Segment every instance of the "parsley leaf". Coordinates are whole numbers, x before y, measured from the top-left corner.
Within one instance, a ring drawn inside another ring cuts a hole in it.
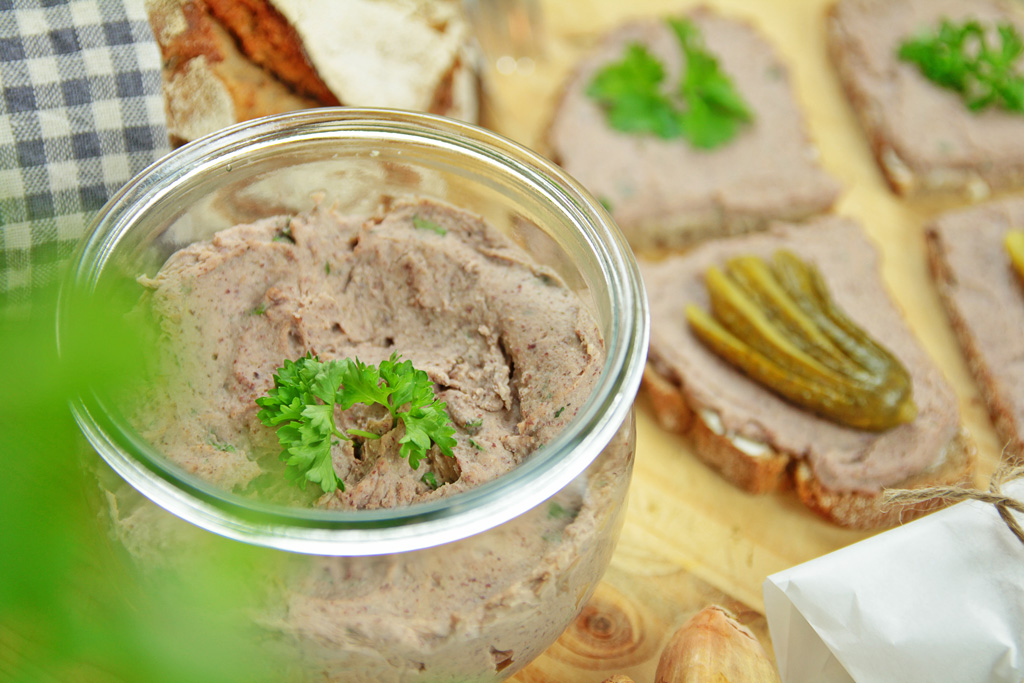
[[[339,487],[340,481],[337,477],[331,461],[331,435],[349,438],[337,432],[333,420],[334,394],[325,390],[322,382],[323,366],[319,360],[308,354],[296,361],[286,360],[274,376],[274,386],[265,397],[256,398],[256,402],[261,408],[257,416],[264,425],[277,427],[278,440],[282,447],[281,460],[287,464],[286,477],[304,488],[307,481],[318,484],[324,492],[332,492]],[[328,399],[325,404],[318,403],[317,399],[325,400],[324,395]]]
[[[549,503],[548,512],[548,517],[556,519],[567,517],[568,511],[564,507],[557,502],[553,501]]]
[[[282,228],[271,240],[275,242],[285,242],[295,244],[295,240],[291,230],[291,223]]]
[[[401,457],[407,458],[411,467],[415,470],[434,444],[446,456],[453,457],[455,429],[448,415],[446,404],[436,399],[431,381],[426,373],[413,367],[411,361],[401,361],[396,353],[375,367],[354,359],[334,360],[322,363],[310,354],[296,361],[286,360],[274,376],[274,387],[255,401],[261,408],[256,417],[266,426],[277,427],[278,440],[282,447],[281,460],[287,464],[286,477],[304,488],[307,481],[318,484],[326,494],[344,486],[333,468],[330,449],[334,436],[348,441],[354,438],[377,439],[380,435],[356,429],[340,431],[334,421],[335,405],[345,410],[357,403],[385,406],[394,420],[404,423],[405,433],[399,440]]]
[[[229,443],[219,441],[215,434],[211,432],[209,437],[207,443],[219,451],[233,453],[237,452],[236,447]]]
[[[432,231],[442,236],[446,234],[447,230],[441,225],[429,219],[420,216],[417,214],[412,217],[412,221],[415,228]]]
[[[969,110],[978,111],[995,105],[1013,113],[1024,114],[1024,78],[1021,74],[1024,41],[1014,25],[1004,22],[995,26],[995,33],[977,20],[969,20],[959,25],[944,18],[935,32],[923,32],[902,42],[898,50],[899,59],[916,64],[924,76],[941,87],[957,91],[961,96]]]
[[[611,127],[622,132],[637,134],[653,134],[664,139],[684,137],[695,147],[708,150],[732,140],[742,125],[754,119],[752,112],[727,75],[721,71],[717,60],[704,46],[699,30],[690,20],[669,18],[668,23],[678,39],[685,57],[685,69],[675,92],[666,92],[661,85],[666,75],[663,65],[640,43],[629,44],[621,61],[608,64],[596,74],[585,92],[601,106]]]
[[[659,87],[664,77],[664,70],[661,64],[642,44],[634,43],[627,47],[626,53],[622,61],[608,66],[596,74],[585,92],[603,106],[610,125],[617,130],[630,133],[652,133],[664,139],[677,137],[682,133],[679,118],[672,101],[659,91]]]
[[[683,49],[686,59],[686,70],[679,87],[680,95],[687,104],[687,111],[681,115],[681,125],[686,136],[695,147],[709,149],[726,143],[736,135],[741,124],[750,122],[753,116],[745,101],[735,88],[730,78],[721,71],[716,58],[706,50],[698,30],[690,21],[671,19],[668,23],[675,33]]]

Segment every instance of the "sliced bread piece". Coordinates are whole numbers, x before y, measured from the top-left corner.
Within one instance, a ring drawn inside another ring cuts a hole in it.
[[[934,33],[943,18],[959,23],[973,18],[992,28],[997,22],[1010,22],[1024,35],[1024,13],[1005,0],[840,0],[831,8],[827,21],[828,48],[846,94],[867,135],[876,160],[891,188],[902,196],[947,193],[983,197],[993,190],[1024,185],[1024,116],[992,107],[976,113],[969,110],[958,93],[938,86],[923,76],[917,65],[903,61],[897,56],[901,42],[922,32]]]
[[[229,32],[211,17],[205,4],[198,0],[145,0],[149,21],[161,50],[164,99],[170,136],[173,143],[177,145],[244,120],[322,105],[317,100],[297,94],[270,73],[246,59]]]
[[[994,427],[1003,444],[1005,457],[1019,460],[1024,459],[1024,313],[1024,287],[1014,271],[1003,243],[1006,233],[1012,229],[1024,229],[1024,198],[989,203],[944,214],[926,228],[926,241],[931,269],[941,298],[969,366],[987,406]]]
[[[759,493],[792,487],[801,501],[817,514],[838,525],[860,529],[883,528],[919,515],[936,505],[930,502],[913,509],[883,509],[879,495],[884,488],[972,482],[975,457],[974,446],[961,430],[957,398],[937,366],[922,349],[880,279],[877,253],[858,225],[845,218],[831,216],[817,219],[804,226],[774,224],[767,232],[709,242],[661,261],[642,261],[641,268],[650,299],[652,323],[650,351],[644,385],[660,422],[667,428],[686,435],[695,454],[740,488]],[[792,404],[745,375],[709,350],[692,332],[684,316],[684,307],[692,302],[706,309],[709,301],[703,276],[711,265],[722,265],[729,257],[747,254],[769,258],[779,249],[786,249],[818,267],[837,306],[900,360],[910,374],[918,413],[913,421],[878,433],[842,426]]]
[[[703,41],[753,111],[753,123],[743,127],[732,141],[710,150],[695,148],[684,138],[663,139],[650,134],[639,135],[611,129],[603,110],[586,92],[596,73],[608,64],[619,61],[629,46],[638,42],[660,61],[666,73],[661,85],[666,93],[673,92],[686,65],[683,50],[665,18],[640,19],[620,26],[608,33],[593,52],[580,62],[563,87],[546,137],[551,156],[608,207],[631,244],[637,248],[689,245],[704,238],[763,229],[771,219],[797,220],[828,210],[838,194],[838,183],[818,165],[818,152],[807,136],[804,120],[794,96],[786,66],[766,39],[749,25],[702,8],[687,15],[702,35]]]
[[[164,57],[165,96],[172,136],[181,143],[234,123],[264,115],[311,107],[341,105],[397,108],[429,112],[473,122],[478,119],[480,93],[476,59],[469,27],[457,0],[146,0],[148,15]]]

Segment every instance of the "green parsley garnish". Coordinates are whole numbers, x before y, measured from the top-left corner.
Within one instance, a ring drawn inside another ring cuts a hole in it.
[[[411,361],[400,362],[397,353],[375,367],[354,359],[333,360],[323,363],[308,353],[297,361],[286,360],[274,376],[274,387],[255,401],[261,408],[257,416],[264,425],[276,427],[278,439],[284,449],[279,457],[287,464],[286,477],[304,488],[307,481],[318,484],[326,494],[344,486],[333,468],[331,457],[332,436],[349,441],[356,438],[377,439],[381,435],[352,428],[345,432],[338,429],[334,420],[335,404],[345,411],[356,403],[385,406],[394,420],[404,423],[405,433],[399,440],[401,455],[415,470],[434,444],[444,455],[452,457],[456,440],[446,404],[436,399],[431,381],[426,373],[413,367]]]
[[[998,23],[994,32],[975,19],[958,24],[944,18],[935,32],[924,32],[901,43],[898,53],[900,59],[917,65],[924,76],[938,85],[959,92],[969,110],[978,111],[994,105],[1011,112],[1024,114],[1024,78],[1021,57],[1024,52],[1024,40],[1013,25],[1008,22]]]
[[[286,242],[294,244],[295,241],[291,231],[291,224],[289,223],[271,239],[272,241],[279,242]]]
[[[712,148],[728,142],[734,137],[740,125],[752,121],[753,116],[746,102],[736,89],[729,77],[721,71],[716,58],[706,50],[698,30],[691,22],[683,20],[670,20],[670,24],[678,37],[686,56],[686,69],[680,89],[688,108],[682,119],[683,132],[695,147]]]
[[[567,510],[563,506],[558,503],[553,501],[549,503],[548,513],[548,517],[557,519],[565,517],[567,514]]]
[[[435,491],[440,485],[436,479],[434,472],[428,471],[422,476],[421,481]]]
[[[469,444],[474,448],[479,451],[483,451],[486,449],[471,437],[467,437]]]
[[[228,452],[233,453],[238,450],[232,444],[224,442],[220,442],[212,432],[208,441],[209,445],[222,452]]]
[[[598,102],[605,111],[609,124],[618,131],[639,134],[653,134],[665,139],[684,137],[695,147],[705,149],[717,147],[731,140],[742,126],[754,119],[751,110],[730,79],[720,68],[717,60],[705,47],[698,29],[690,20],[669,18],[668,23],[679,41],[685,57],[685,71],[674,92],[665,92],[661,86],[665,73],[663,65],[639,42],[628,45],[623,60],[606,66],[597,73],[588,87],[587,94]]]
[[[479,431],[483,424],[483,418],[479,418],[477,419],[466,423],[463,427],[466,432],[470,434],[475,434]]]
[[[428,219],[422,217],[417,214],[413,216],[412,221],[414,226],[418,229],[423,229],[432,231],[440,235],[445,235],[447,231],[444,227],[437,223]]]
[[[250,315],[263,315],[266,311],[266,307],[265,303],[261,303],[250,311]]]
[[[601,105],[605,112],[608,122],[614,129],[629,133],[652,133],[665,139],[677,137],[682,133],[675,107],[668,97],[661,92],[659,86],[664,77],[664,69],[660,62],[640,43],[632,43],[627,48],[622,61],[607,65],[595,75],[586,92]]]

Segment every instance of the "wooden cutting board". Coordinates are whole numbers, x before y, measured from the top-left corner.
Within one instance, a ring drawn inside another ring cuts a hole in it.
[[[754,496],[737,490],[693,457],[683,439],[660,428],[643,394],[637,399],[637,457],[625,523],[611,567],[582,614],[554,646],[511,680],[521,683],[598,683],[614,673],[628,674],[638,683],[653,681],[658,657],[670,634],[696,611],[712,602],[736,611],[771,651],[761,590],[766,576],[866,538],[870,534],[839,529],[814,517],[789,493]],[[842,93],[824,47],[824,17],[831,0],[703,0],[728,15],[750,21],[771,40],[790,67],[792,83],[826,167],[845,187],[834,211],[857,219],[883,251],[883,277],[925,347],[942,367],[958,394],[964,422],[981,455],[978,483],[987,482],[998,461],[999,446],[926,270],[922,227],[930,217],[963,201],[904,201],[891,193],[881,178],[864,137]],[[688,0],[538,0],[542,15],[542,44],[532,64],[520,60],[517,72],[505,73],[490,69],[485,124],[543,153],[543,133],[562,79],[602,32],[629,17],[669,15],[699,4]]]

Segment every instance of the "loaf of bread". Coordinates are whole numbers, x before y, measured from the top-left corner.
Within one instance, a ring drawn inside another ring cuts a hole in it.
[[[476,60],[467,23],[457,0],[146,0],[149,19],[162,51],[166,101],[171,135],[178,142],[187,141],[239,121],[302,108],[339,105],[385,107],[423,111],[476,123],[479,109],[479,83]]]
[[[1024,358],[1021,338],[1024,327],[1024,287],[1012,266],[1004,244],[1006,233],[1012,229],[1024,229],[1024,199],[1008,199],[950,212],[939,217],[926,228],[926,241],[930,266],[941,298],[972,373],[983,397],[1007,458],[1019,460],[1024,459]]]
[[[994,31],[995,24],[1009,21],[1024,35],[1024,13],[1004,0],[840,0],[832,8],[827,19],[828,48],[846,94],[865,131],[875,157],[889,185],[899,194],[914,195],[947,193],[983,197],[993,190],[1024,185],[1024,117],[996,108],[970,112],[959,93],[939,87],[924,76],[917,65],[900,60],[898,52],[902,42],[923,32],[934,33],[943,19],[954,21],[977,20]]]
[[[789,80],[788,68],[768,42],[748,24],[702,9],[686,15],[699,32],[706,47],[752,109],[753,119],[730,142],[712,149],[697,149],[685,139],[621,132],[610,127],[604,111],[586,92],[595,75],[608,64],[620,61],[629,46],[640,43],[664,66],[663,92],[671,95],[685,68],[684,51],[665,18],[639,19],[613,29],[577,66],[564,85],[547,134],[547,144],[554,159],[604,203],[635,249],[685,246],[706,238],[763,229],[773,219],[798,220],[828,210],[838,194],[839,184],[819,167],[817,150],[809,138]]]
[[[865,529],[886,527],[929,510],[938,503],[925,503],[913,509],[884,509],[879,503],[882,489],[971,482],[975,450],[961,429],[957,398],[935,364],[922,349],[880,280],[877,253],[856,223],[841,217],[824,217],[802,226],[776,224],[765,233],[710,241],[685,253],[654,262],[642,261],[641,268],[650,299],[652,320],[651,343],[644,383],[659,421],[667,428],[685,434],[694,453],[730,481],[748,491],[758,493],[793,488],[802,502],[819,515],[840,526]],[[901,362],[911,377],[917,415],[912,421],[883,431],[867,431],[841,425],[796,406],[736,369],[705,346],[692,331],[682,311],[690,302],[707,309],[708,295],[704,279],[706,271],[733,256],[751,255],[769,258],[782,247],[818,268],[836,305]]]

